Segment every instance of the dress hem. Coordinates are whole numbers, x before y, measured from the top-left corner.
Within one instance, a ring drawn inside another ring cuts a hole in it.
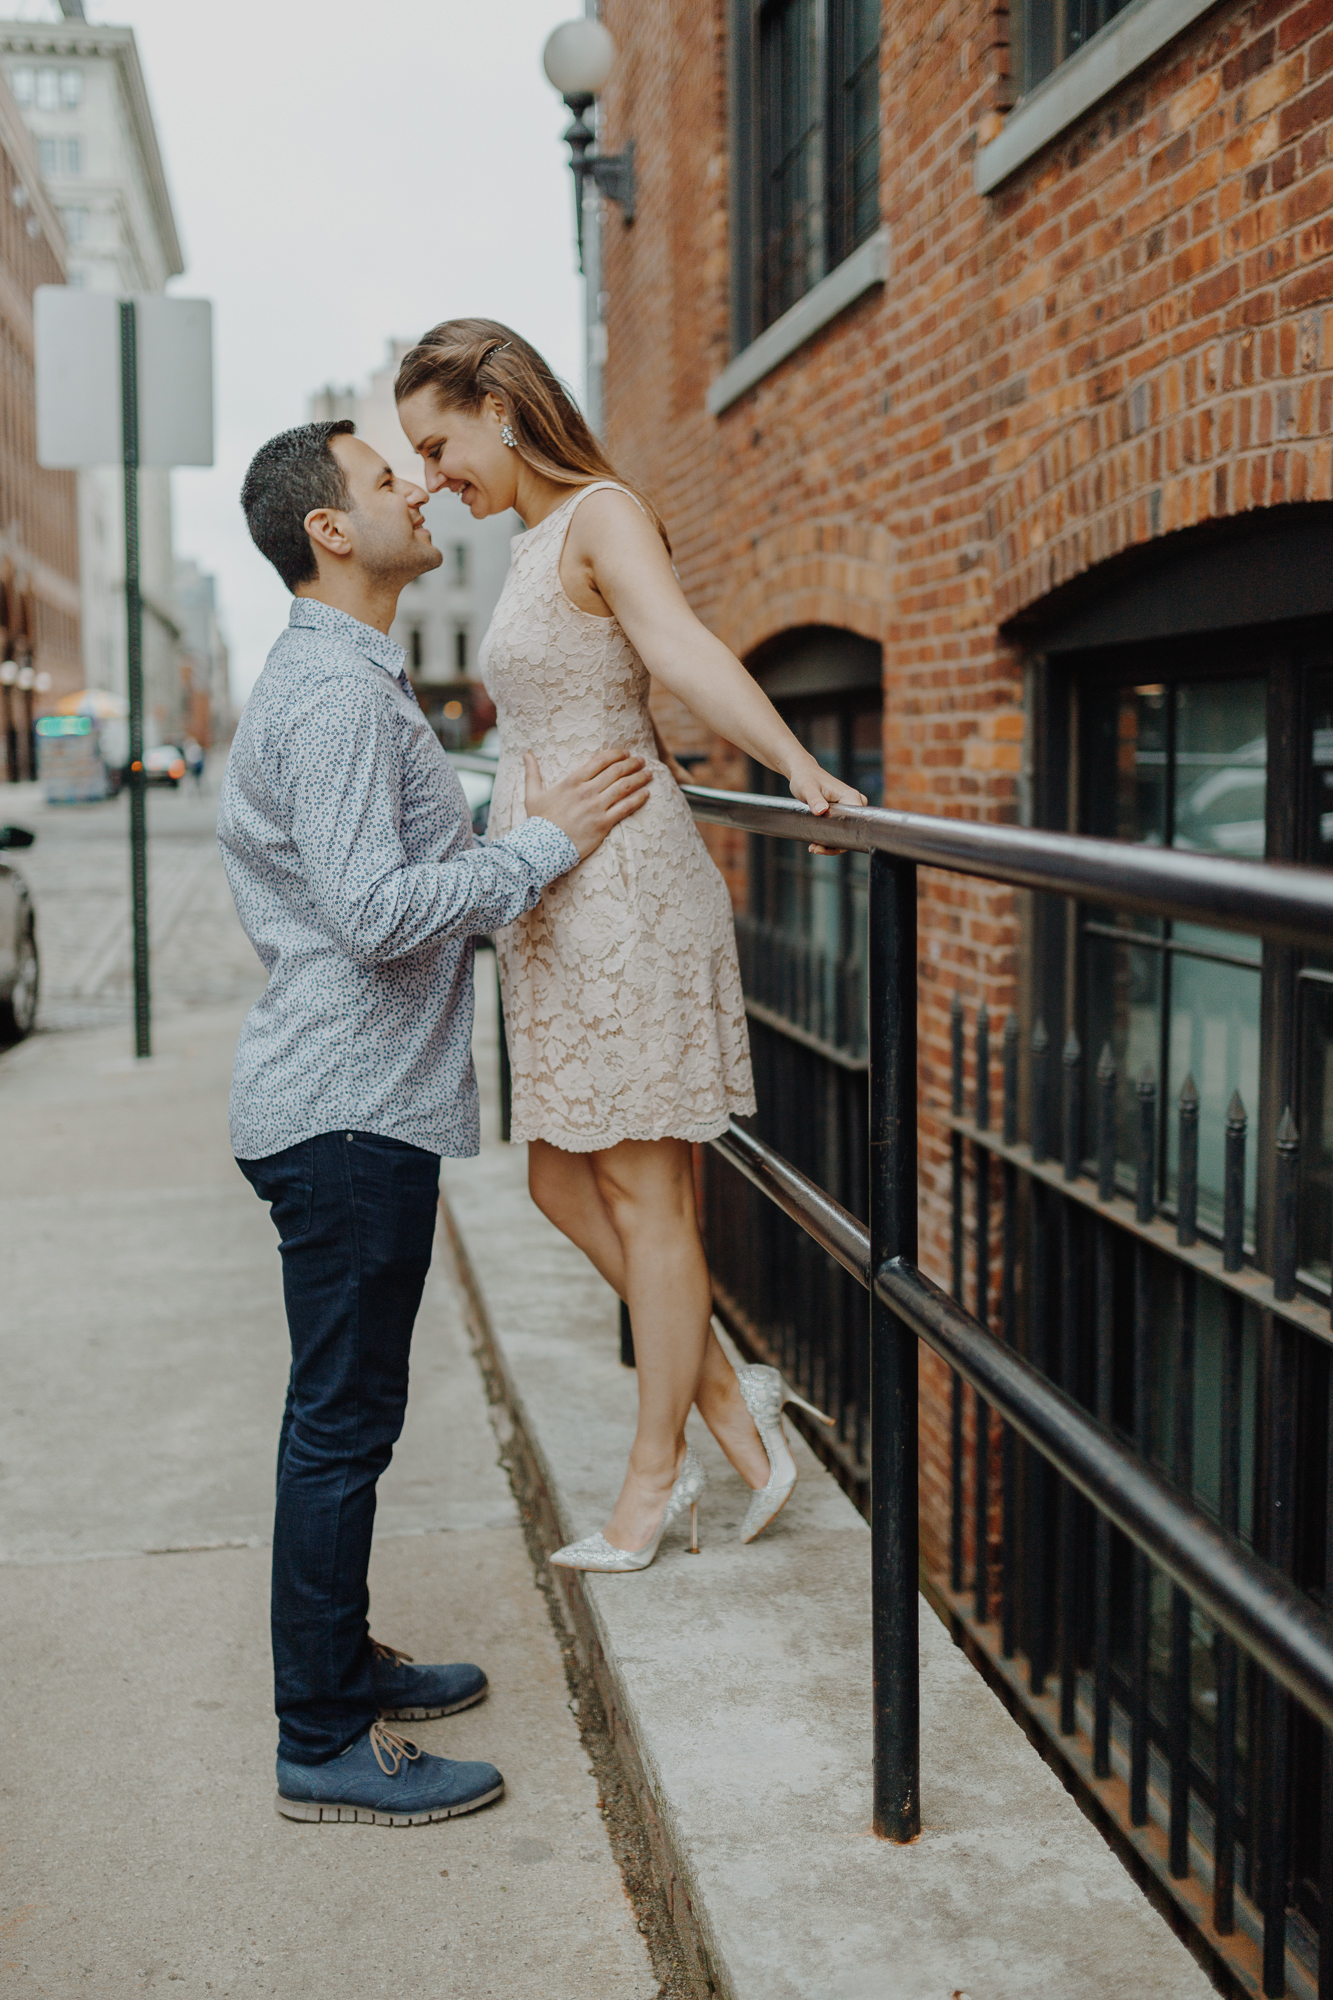
[[[642,1129],[630,1127],[594,1136],[547,1130],[520,1129],[516,1120],[512,1128],[509,1143],[519,1144],[538,1139],[569,1153],[583,1153],[606,1150],[626,1141],[650,1143],[667,1138],[675,1138],[691,1144],[707,1143],[726,1131],[731,1118],[754,1115],[757,1108],[754,1098],[731,1104],[721,1118],[684,1129]]]

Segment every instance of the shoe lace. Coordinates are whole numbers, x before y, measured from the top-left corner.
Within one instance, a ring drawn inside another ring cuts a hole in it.
[[[372,1750],[381,1769],[387,1776],[396,1777],[403,1762],[415,1761],[421,1754],[419,1747],[385,1726],[382,1721],[377,1720],[370,1726],[369,1739]]]
[[[414,1657],[401,1650],[377,1641],[372,1638],[370,1642],[372,1656],[393,1665],[412,1663]]]

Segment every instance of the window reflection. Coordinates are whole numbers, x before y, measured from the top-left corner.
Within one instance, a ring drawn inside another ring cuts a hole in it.
[[[1109,1045],[1117,1066],[1117,1157],[1125,1181],[1133,1177],[1137,1137],[1135,1086],[1146,1068],[1159,1088],[1159,1194],[1169,1205],[1175,1199],[1178,1156],[1178,1098],[1189,1075],[1199,1094],[1199,1220],[1207,1228],[1221,1228],[1226,1112],[1237,1090],[1253,1122],[1258,1110],[1261,947],[1257,939],[1204,926],[1162,922],[1098,906],[1083,912],[1087,1040],[1086,1083],[1087,1148],[1095,1147],[1099,1101],[1095,1070],[1102,1047]],[[1257,677],[1223,681],[1105,688],[1091,692],[1085,710],[1085,830],[1112,839],[1252,859],[1264,855],[1266,819],[1266,681]],[[1252,1138],[1246,1156],[1246,1224],[1252,1227],[1258,1155]]]

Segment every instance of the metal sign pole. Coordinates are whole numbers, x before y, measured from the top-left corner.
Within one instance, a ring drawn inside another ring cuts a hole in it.
[[[142,641],[142,607],[140,591],[138,489],[139,433],[136,307],[132,301],[120,302],[120,330],[126,569],[127,668],[129,707],[129,789],[134,981],[135,1054],[140,1058],[151,1056],[146,829],[146,782],[144,761]]]

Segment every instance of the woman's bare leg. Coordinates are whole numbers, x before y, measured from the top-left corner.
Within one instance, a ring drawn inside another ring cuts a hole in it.
[[[592,1155],[572,1153],[541,1140],[529,1141],[528,1173],[530,1197],[545,1216],[580,1249],[621,1299],[626,1298],[624,1248],[596,1179]]]
[[[611,1161],[624,1151],[619,1147],[599,1156],[569,1153],[543,1141],[529,1142],[529,1190],[536,1205],[587,1257],[620,1298],[627,1299],[625,1247],[597,1171],[597,1161]],[[702,1364],[694,1391],[694,1402],[732,1464],[752,1488],[763,1488],[769,1476],[768,1461],[730,1363],[709,1320],[706,1331]],[[689,1230],[712,1304],[690,1187]],[[683,1141],[656,1142],[683,1150],[685,1172],[690,1173],[689,1147]],[[639,1323],[631,1305],[638,1365],[641,1343]],[[679,1214],[674,1191],[671,1213]]]

